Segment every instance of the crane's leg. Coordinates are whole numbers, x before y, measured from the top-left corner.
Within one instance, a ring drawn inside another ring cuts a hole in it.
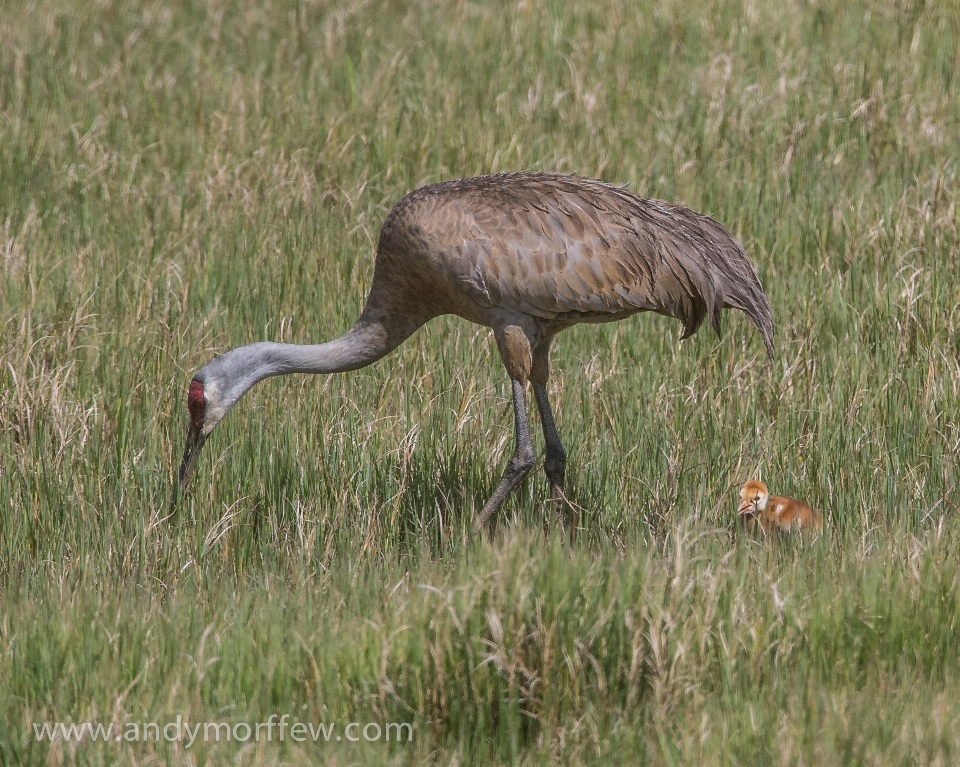
[[[545,442],[545,453],[544,468],[550,484],[550,495],[552,500],[564,500],[566,453],[560,440],[549,401],[546,387],[540,384],[534,383],[533,388],[544,434]]]
[[[481,511],[479,521],[481,527],[489,523],[493,527],[496,512],[508,494],[516,488],[533,467],[535,459],[529,428],[525,391],[525,387],[531,371],[532,355],[530,343],[526,334],[519,325],[506,325],[493,328],[503,362],[510,376],[515,418],[515,449],[503,477],[494,492]]]
[[[524,384],[516,379],[511,379],[515,421],[515,437],[516,441],[514,453],[509,461],[504,475],[494,492],[481,511],[479,521],[481,528],[489,523],[491,528],[494,526],[494,517],[503,501],[520,483],[534,466],[535,458],[529,430]]]
[[[565,524],[572,530],[576,527],[575,511],[565,496],[565,472],[567,455],[559,436],[549,400],[547,386],[549,375],[549,349],[552,338],[548,338],[538,346],[534,352],[530,376],[543,430],[545,442],[545,454],[544,467],[550,486],[550,498],[555,503],[558,512],[566,510],[564,517]]]

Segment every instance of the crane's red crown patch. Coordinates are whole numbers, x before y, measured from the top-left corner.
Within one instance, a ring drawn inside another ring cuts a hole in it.
[[[193,379],[190,386],[188,396],[188,407],[193,425],[200,426],[203,424],[205,417],[205,411],[206,403],[204,395],[204,390],[202,382]]]

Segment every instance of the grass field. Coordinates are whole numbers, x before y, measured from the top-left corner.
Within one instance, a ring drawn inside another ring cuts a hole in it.
[[[750,0],[473,3],[465,2],[196,2],[0,2],[0,760],[9,765],[379,764],[944,765],[960,763],[960,109],[960,5],[920,1]],[[566,332],[554,346],[553,396],[583,530],[573,544],[556,528],[540,468],[507,503],[497,537],[482,540],[473,519],[499,477],[514,440],[506,377],[488,331],[452,318],[437,319],[381,364],[347,375],[269,380],[252,391],[211,437],[186,498],[171,516],[167,500],[187,429],[186,392],[192,372],[217,353],[258,339],[314,343],[341,335],[361,312],[381,221],[402,194],[427,182],[511,169],[561,170],[626,184],[640,195],[682,202],[723,222],[746,244],[770,297],[777,322],[777,361],[768,364],[759,337],[742,314],[726,312],[722,340],[706,330],[679,344],[680,323],[653,315]],[[38,742],[34,723],[266,722],[272,714],[310,723],[410,723],[413,742],[305,742]],[[735,533],[736,488],[753,475],[824,510],[827,531],[821,540],[773,545]]]

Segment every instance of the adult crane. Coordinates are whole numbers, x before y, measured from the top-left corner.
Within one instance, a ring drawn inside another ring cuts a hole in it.
[[[723,307],[743,310],[759,331],[772,358],[774,328],[770,304],[741,244],[718,222],[682,206],[638,198],[621,187],[568,175],[520,172],[450,181],[426,186],[406,195],[390,212],[381,228],[371,289],[365,307],[355,325],[342,337],[316,346],[260,342],[227,351],[196,372],[187,399],[191,423],[178,479],[183,491],[206,438],[245,392],[264,378],[295,373],[327,374],[359,369],[383,358],[432,318],[449,313],[491,328],[510,380],[515,418],[515,448],[502,479],[478,516],[481,526],[492,522],[501,503],[534,466],[535,458],[529,431],[525,387],[531,382],[545,437],[545,469],[553,498],[564,499],[565,452],[555,426],[547,391],[550,345],[557,333],[576,324],[615,321],[646,310],[680,319],[689,338],[708,317],[718,334]]]

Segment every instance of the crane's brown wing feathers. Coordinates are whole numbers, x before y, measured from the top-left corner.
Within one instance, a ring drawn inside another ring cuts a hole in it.
[[[501,306],[550,320],[566,315],[602,319],[599,315],[648,310],[675,317],[685,325],[684,338],[693,334],[707,317],[718,332],[722,307],[742,309],[759,329],[772,356],[773,321],[769,303],[741,245],[718,222],[683,207],[636,197],[620,187],[574,177],[550,174],[517,173],[446,182],[416,191],[402,201],[429,218],[436,256],[471,298],[486,307]]]

